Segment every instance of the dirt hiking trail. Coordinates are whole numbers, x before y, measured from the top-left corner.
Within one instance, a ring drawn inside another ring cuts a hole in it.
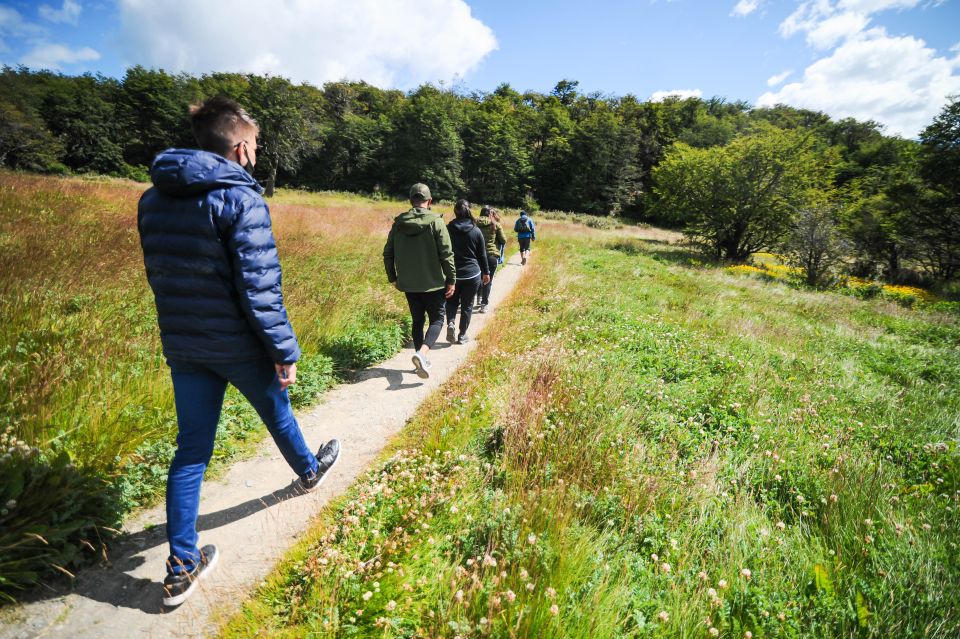
[[[200,544],[216,543],[222,555],[217,566],[186,603],[169,611],[161,605],[164,563],[168,553],[164,530],[165,514],[163,505],[150,509],[124,525],[129,536],[110,551],[110,565],[82,570],[69,592],[57,593],[8,609],[0,617],[0,639],[53,638],[101,638],[134,639],[207,636],[216,631],[218,624],[233,613],[297,540],[326,503],[342,494],[369,466],[390,439],[412,418],[421,402],[451,376],[473,350],[474,340],[465,345],[448,345],[442,336],[431,356],[431,378],[423,381],[414,374],[409,348],[328,392],[320,404],[297,415],[308,443],[315,449],[334,436],[342,442],[341,458],[325,482],[313,493],[304,495],[292,481],[294,477],[270,438],[266,438],[253,458],[234,464],[222,478],[204,483],[198,525]],[[522,276],[519,255],[514,255],[496,273],[489,312],[473,315],[469,335],[476,337]]]

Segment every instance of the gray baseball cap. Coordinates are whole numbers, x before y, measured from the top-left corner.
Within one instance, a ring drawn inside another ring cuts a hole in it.
[[[420,200],[424,201],[431,200],[432,198],[430,191],[427,185],[422,183],[417,183],[412,186],[410,190],[410,200]]]

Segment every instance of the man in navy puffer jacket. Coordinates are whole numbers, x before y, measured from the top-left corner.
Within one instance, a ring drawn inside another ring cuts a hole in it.
[[[211,544],[198,549],[196,528],[201,482],[212,452],[226,385],[233,384],[254,406],[305,490],[316,488],[339,458],[339,443],[332,439],[315,454],[308,448],[292,411],[286,388],[295,381],[300,349],[285,309],[281,289],[281,272],[267,205],[261,195],[263,189],[250,174],[256,161],[258,126],[236,102],[218,96],[191,110],[193,131],[202,150],[170,149],[157,156],[150,170],[154,187],[145,192],[139,203],[138,224],[148,281],[154,293],[162,345],[172,376],[178,422],[177,449],[169,471],[167,487],[167,534],[170,547],[163,603],[169,606],[180,605],[193,591],[200,577],[218,562],[218,549]]]

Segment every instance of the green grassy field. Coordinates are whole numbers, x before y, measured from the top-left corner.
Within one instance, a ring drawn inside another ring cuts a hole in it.
[[[0,434],[9,453],[0,464],[0,596],[39,580],[50,566],[71,567],[85,555],[96,556],[83,542],[99,543],[93,524],[114,526],[125,511],[154,501],[162,492],[176,431],[170,376],[161,353],[153,299],[145,277],[136,226],[136,205],[145,185],[113,179],[48,178],[1,171],[0,176],[0,385]],[[292,320],[305,354],[291,398],[298,407],[309,404],[349,368],[362,367],[390,356],[404,344],[406,309],[401,295],[386,285],[380,255],[391,218],[406,207],[403,203],[371,200],[343,194],[281,192],[269,202],[284,270],[284,291]],[[222,416],[213,472],[247,452],[266,432],[248,404],[231,389]]]
[[[675,247],[544,223],[532,266],[479,340],[468,364],[427,403],[369,473],[322,515],[313,531],[223,630],[224,637],[956,637],[960,632],[960,553],[957,548],[960,499],[960,319],[958,315],[905,308],[890,301],[805,291],[710,266],[693,267]]]

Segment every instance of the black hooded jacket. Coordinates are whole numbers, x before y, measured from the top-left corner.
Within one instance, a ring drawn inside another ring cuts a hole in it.
[[[447,227],[452,242],[456,269],[457,280],[472,279],[482,274],[489,275],[489,267],[483,234],[471,218],[457,218],[450,222]]]

